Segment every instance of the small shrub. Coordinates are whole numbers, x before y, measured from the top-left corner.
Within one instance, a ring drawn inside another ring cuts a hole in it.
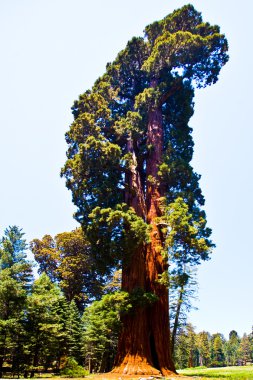
[[[83,366],[78,365],[77,361],[73,358],[71,357],[66,360],[66,363],[64,367],[60,372],[61,376],[65,377],[74,378],[80,377],[84,377],[90,373],[82,367]]]

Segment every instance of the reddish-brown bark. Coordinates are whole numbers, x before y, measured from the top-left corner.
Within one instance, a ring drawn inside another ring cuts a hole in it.
[[[150,243],[136,248],[136,250],[128,262],[123,263],[122,280],[122,288],[130,293],[137,288],[141,288],[146,292],[152,292],[158,296],[158,300],[150,307],[140,307],[131,314],[122,317],[123,327],[119,341],[118,350],[113,371],[115,373],[149,375],[159,374],[168,375],[176,371],[170,353],[169,309],[168,300],[168,288],[158,281],[163,272],[167,270],[168,265],[162,256],[163,238],[156,219],[162,214],[160,204],[163,193],[162,186],[158,180],[158,167],[162,159],[163,138],[162,119],[162,111],[158,106],[156,110],[150,110],[147,134],[147,143],[150,149],[146,165],[147,185],[145,197],[137,167],[137,162],[132,140],[128,139],[128,152],[132,153],[132,162],[129,172],[126,176],[126,202],[136,210],[134,211],[151,225]]]
[[[146,343],[149,341],[149,332],[147,314],[146,309],[140,307],[139,309],[122,317],[122,322],[123,326],[118,345],[118,352],[115,361],[115,365],[112,372],[126,374],[157,374],[160,372],[153,367],[150,345]],[[133,142],[130,135],[127,143],[128,153],[133,154],[129,171],[126,175],[126,196],[125,200],[127,204],[133,207],[138,216],[145,218],[146,208],[143,191],[141,184],[140,176],[137,169],[137,161],[133,146]],[[123,262],[122,279],[122,289],[130,293],[137,288],[145,289],[146,284],[145,265],[145,245],[138,247],[129,259]]]
[[[150,243],[147,247],[146,262],[147,290],[152,292],[157,295],[159,299],[149,311],[149,316],[151,343],[151,349],[155,362],[155,366],[160,369],[163,375],[167,375],[172,372],[176,371],[171,357],[170,346],[169,314],[168,295],[168,288],[163,284],[159,282],[160,277],[168,268],[168,263],[164,258],[162,253],[163,245],[163,237],[157,222],[157,218],[162,215],[161,206],[161,198],[164,194],[163,187],[159,181],[158,174],[159,166],[162,161],[163,139],[162,116],[161,109],[157,108],[149,113],[148,135],[147,143],[152,147],[147,162],[147,178],[151,177],[147,185],[147,193],[146,197],[147,211],[147,221],[152,227],[150,239]]]
[[[144,193],[141,181],[140,174],[137,168],[138,166],[136,154],[134,149],[133,142],[131,135],[130,135],[127,141],[127,149],[128,153],[131,153],[132,157],[131,163],[129,169],[130,170],[126,173],[125,188],[126,188],[125,195],[125,200],[128,205],[134,208],[136,214],[144,219],[146,218],[146,207]]]

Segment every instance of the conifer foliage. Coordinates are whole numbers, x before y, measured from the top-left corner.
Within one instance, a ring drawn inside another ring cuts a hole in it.
[[[207,228],[205,214],[202,208],[204,199],[198,184],[199,177],[190,165],[193,152],[192,129],[187,125],[193,113],[194,88],[210,85],[216,82],[221,68],[227,61],[227,41],[218,26],[203,22],[202,17],[191,5],[187,5],[169,15],[162,20],[146,26],[144,37],[134,37],[118,55],[114,62],[108,64],[104,75],[97,80],[92,88],[79,97],[72,107],[74,121],[66,135],[68,146],[67,161],[62,171],[68,188],[72,191],[73,201],[77,207],[76,218],[81,224],[91,245],[91,251],[101,275],[107,275],[122,266],[122,290],[132,295],[138,293],[139,300],[133,313],[124,314],[121,318],[122,325],[115,364],[114,372],[133,374],[169,374],[175,370],[168,343],[170,339],[168,309],[168,260],[175,263],[175,275],[183,276],[185,265],[195,265],[208,258],[213,245],[210,239],[211,230]],[[154,294],[154,303],[144,304],[145,294]]]
[[[24,238],[24,234],[20,228],[16,226],[9,226],[5,231],[0,243],[0,377],[2,377],[2,369],[4,361],[10,361],[12,364],[12,370],[18,372],[24,363],[25,349],[24,306],[26,303],[28,293],[31,287],[32,275],[32,263],[27,260],[26,252],[27,246]]]

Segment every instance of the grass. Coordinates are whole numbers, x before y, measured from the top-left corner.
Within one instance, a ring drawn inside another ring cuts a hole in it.
[[[253,380],[253,366],[237,366],[235,367],[212,368],[192,368],[181,370],[178,371],[179,374],[185,376],[193,376],[204,380],[205,378],[214,379],[223,379],[246,380]]]
[[[180,376],[180,380],[182,376],[186,376],[185,380],[189,377],[195,380],[207,380],[205,379],[214,380],[220,379],[221,380],[227,379],[238,380],[253,380],[253,366],[237,366],[235,367],[211,368],[190,368],[182,370],[177,371]],[[106,380],[104,379],[113,380],[118,380],[119,376],[112,376],[112,374],[103,374],[97,375],[96,373],[85,378],[77,378],[74,380]],[[51,376],[47,375],[36,377],[32,380],[71,380],[62,377],[56,376]],[[131,379],[130,375],[126,380],[138,380],[137,377]],[[176,380],[176,376],[172,378]],[[121,377],[124,378],[124,376]]]

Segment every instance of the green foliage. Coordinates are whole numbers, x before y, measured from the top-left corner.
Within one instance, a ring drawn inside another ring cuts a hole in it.
[[[185,328],[180,329],[176,339],[175,356],[176,364],[178,368],[191,367],[219,367],[230,366],[222,376],[217,376],[218,378],[227,377],[227,374],[231,375],[231,378],[237,378],[236,375],[230,374],[230,370],[231,366],[245,365],[249,366],[252,362],[252,353],[253,351],[251,341],[252,334],[244,334],[242,338],[240,338],[235,330],[232,330],[229,335],[229,339],[227,341],[222,334],[218,333],[211,335],[205,331],[196,334],[190,325],[186,325]],[[210,376],[208,374],[209,372],[203,374],[204,377],[212,377],[216,376],[216,372],[210,371]],[[189,353],[190,351],[189,346],[193,351],[194,355],[192,355],[193,360],[191,362]],[[197,371],[195,371],[192,375],[197,375]],[[240,378],[238,372],[238,379]],[[246,376],[241,378],[248,378]]]
[[[169,306],[170,326],[172,330],[171,338],[172,346],[172,353],[174,349],[176,337],[178,333],[186,325],[189,311],[193,308],[192,304],[192,300],[195,300],[197,296],[197,291],[196,270],[192,270],[186,267],[182,273],[172,274],[168,274],[169,286],[169,299],[170,303]]]
[[[221,67],[227,62],[228,58],[226,52],[228,48],[226,39],[220,33],[218,26],[212,26],[208,23],[203,23],[201,14],[194,9],[192,5],[187,5],[175,11],[160,21],[148,26],[145,31],[147,36],[151,42],[152,46],[151,54],[142,67],[143,70],[154,73],[158,76],[163,69],[170,71],[181,69],[181,77],[194,79],[199,87],[215,83]]]
[[[135,288],[131,293],[129,296],[129,300],[131,304],[134,312],[134,310],[141,306],[142,307],[146,307],[151,306],[159,299],[158,296],[150,292],[145,292],[143,289],[139,288]]]
[[[53,239],[50,235],[46,235],[40,240],[35,238],[30,244],[30,246],[35,258],[39,265],[39,273],[45,272],[50,278],[54,282],[58,283],[65,296],[68,301],[75,300],[80,310],[83,310],[84,305],[93,298],[98,298],[101,294],[103,281],[99,276],[97,271],[96,264],[90,253],[91,249],[90,244],[87,239],[81,228],[77,228],[75,231],[60,233]]]
[[[81,316],[74,300],[72,300],[68,308],[66,322],[67,343],[68,349],[68,355],[75,359],[78,363],[79,364],[81,364],[83,360],[82,353],[82,325]]]
[[[104,295],[100,301],[94,301],[85,311],[83,315],[84,332],[83,333],[83,350],[86,361],[86,366],[88,366],[90,360],[90,369],[95,371],[104,372],[110,370],[113,363],[114,356],[115,356],[119,332],[121,327],[120,316],[122,314],[128,313],[132,308],[129,297],[129,294],[125,292],[114,292],[116,293]]]
[[[206,220],[201,216],[197,219],[194,215],[189,212],[189,208],[182,198],[180,197],[166,207],[165,208],[164,215],[159,222],[165,225],[163,230],[165,235],[165,246],[168,248],[169,254],[173,261],[177,263],[177,268],[181,268],[187,265],[194,265],[199,264],[201,259],[206,261],[213,245],[209,239],[210,231],[206,227]]]
[[[83,366],[78,365],[77,361],[72,357],[68,357],[70,358],[67,358],[64,368],[60,371],[62,377],[73,378],[77,378],[84,377],[90,373],[82,367]]]
[[[103,273],[110,273],[110,269],[116,267],[120,261],[124,258],[128,261],[136,247],[149,240],[148,231],[148,225],[144,222],[142,218],[138,217],[132,208],[123,203],[115,206],[115,209],[109,208],[104,208],[96,207],[89,215],[90,222],[87,228],[87,235],[90,241],[95,259],[99,269]]]
[[[247,365],[247,363],[251,362],[252,358],[252,348],[249,337],[245,334],[244,334],[241,340],[238,351],[239,356],[239,360],[240,360],[242,365]]]
[[[163,162],[159,162],[159,178],[154,178],[155,183],[166,189],[167,204],[174,202],[178,197],[182,197],[196,221],[203,225],[195,227],[202,231],[203,240],[200,235],[195,249],[206,251],[206,239],[210,235],[210,231],[200,219],[205,219],[204,212],[199,209],[205,203],[198,184],[199,177],[192,169],[189,163],[192,158],[193,143],[188,122],[193,113],[194,85],[203,86],[216,82],[221,68],[227,61],[227,41],[218,28],[202,21],[201,14],[189,5],[174,12],[163,19],[148,26],[145,30],[146,38],[133,38],[118,55],[113,63],[108,63],[106,73],[98,79],[92,89],[87,91],[76,100],[72,108],[75,120],[66,136],[68,147],[68,159],[62,171],[68,188],[72,191],[73,201],[77,207],[76,218],[83,225],[94,248],[98,253],[99,268],[104,263],[103,269],[115,266],[115,261],[120,260],[126,252],[126,242],[131,242],[133,233],[136,245],[140,241],[138,229],[145,229],[139,222],[126,229],[121,225],[129,212],[133,218],[133,211],[126,211],[123,203],[128,192],[134,194],[136,189],[128,187],[127,174],[133,164],[132,158],[134,154],[137,160],[135,164],[141,179],[142,190],[144,194],[150,177],[146,175],[146,162],[149,157],[150,149],[147,139],[147,127],[148,115],[151,110],[161,108],[163,113],[164,155]],[[114,228],[113,221],[117,219],[121,221],[118,228]],[[129,152],[129,138],[132,142],[133,151]],[[99,246],[103,246],[103,253]]]
[[[187,324],[185,328],[180,330],[180,332],[176,338],[176,344],[174,352],[174,356],[176,367],[179,368],[193,367],[198,365],[198,358],[197,341],[197,337],[193,327],[191,324]]]
[[[223,336],[221,334],[217,333],[218,334],[214,334],[211,339],[211,366],[214,367],[220,367],[224,366],[225,363],[224,348],[225,341]]]
[[[209,366],[211,358],[211,340],[209,332],[203,331],[199,333],[197,339],[197,344],[199,352],[200,357],[199,362],[200,366]]]
[[[206,221],[201,212],[195,213],[189,211],[189,207],[186,203],[183,198],[179,197],[176,200],[168,205],[164,202],[164,215],[157,220],[162,226],[162,232],[164,233],[165,247],[165,252],[168,252],[169,261],[171,264],[169,270],[170,300],[170,317],[173,328],[172,337],[172,346],[174,345],[175,337],[178,329],[183,322],[186,312],[191,309],[191,299],[195,299],[197,285],[192,267],[200,264],[201,260],[207,260],[214,245],[209,238],[211,230],[206,227]]]
[[[27,260],[27,253],[26,255],[27,245],[25,239],[23,239],[24,234],[20,228],[16,226],[11,226],[4,231],[4,235],[0,242],[0,269],[1,273],[7,273],[13,279],[20,283],[23,288],[28,289],[32,280],[32,263]]]
[[[239,336],[235,330],[232,330],[229,335],[229,340],[225,343],[224,348],[224,350],[226,362],[227,365],[237,365],[238,361],[238,350],[240,342]]]
[[[33,283],[32,291],[27,300],[27,309],[26,313],[27,322],[26,326],[27,330],[27,349],[29,353],[29,364],[34,367],[42,366],[46,369],[54,364],[56,368],[60,366],[60,357],[67,354],[67,334],[66,330],[67,308],[66,300],[62,295],[57,285],[53,284],[47,275],[44,273]]]
[[[21,364],[25,359],[25,349],[24,342],[25,334],[24,323],[25,317],[24,312],[24,308],[26,304],[28,291],[30,291],[32,278],[32,263],[27,260],[26,253],[26,242],[23,238],[24,234],[17,226],[12,226],[5,230],[4,235],[0,242],[0,373],[4,362],[11,364],[13,369],[19,372]]]

